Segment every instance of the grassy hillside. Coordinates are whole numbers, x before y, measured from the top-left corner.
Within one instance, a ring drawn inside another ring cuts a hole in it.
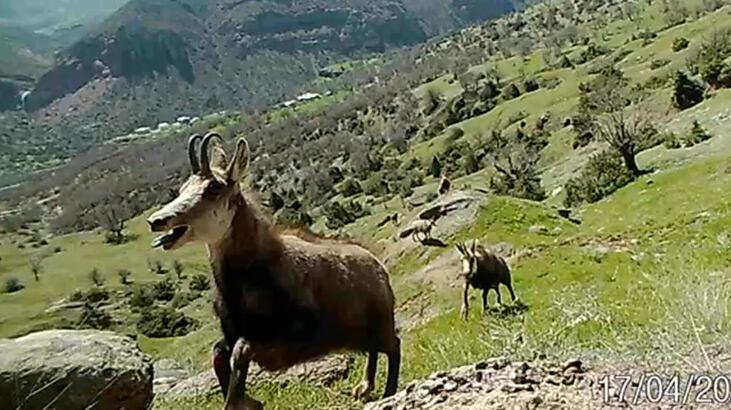
[[[410,139],[407,151],[386,156],[406,164],[413,158],[423,168],[453,143],[479,144],[490,131],[502,127],[514,133],[522,120],[531,125],[550,111],[553,125],[538,166],[541,183],[549,198],[541,202],[490,194],[480,205],[475,217],[439,238],[450,244],[478,237],[484,244],[504,244],[510,251],[514,284],[520,303],[482,315],[476,290],[468,323],[458,318],[461,286],[456,277],[456,250],[420,247],[390,240],[400,227],[376,225],[391,213],[400,212],[402,226],[425,207],[406,208],[406,201],[425,200],[437,185],[430,175],[407,197],[356,194],[352,197],[371,212],[338,230],[374,248],[387,261],[397,298],[403,350],[401,387],[430,373],[500,355],[522,360],[544,357],[559,359],[581,357],[599,367],[602,363],[625,364],[665,371],[729,371],[715,356],[728,352],[731,242],[726,228],[731,222],[731,168],[728,160],[731,155],[731,89],[712,90],[700,104],[682,111],[670,109],[670,82],[647,86],[686,66],[692,53],[719,28],[731,28],[731,10],[726,7],[670,27],[657,4],[632,15],[632,20],[620,17],[596,28],[589,23],[582,30],[591,31],[591,42],[610,51],[598,60],[612,59],[625,73],[631,84],[645,90],[652,109],[669,113],[656,126],[662,133],[688,134],[693,121],[698,121],[713,137],[690,148],[669,149],[660,144],[639,154],[638,164],[649,172],[600,201],[573,210],[583,222],[577,225],[558,216],[554,208],[562,203],[566,182],[579,174],[590,156],[606,146],[598,141],[574,150],[575,130],[563,125],[564,119],[576,113],[581,84],[595,77],[594,60],[559,69],[548,64],[546,47],[536,46],[524,56],[496,57],[467,69],[476,73],[494,67],[505,85],[531,77],[546,85],[497,104],[492,110],[449,125],[432,137]],[[114,294],[109,311],[120,321],[117,330],[134,332],[134,314],[123,303],[126,285],[118,284],[117,271],[127,268],[136,284],[158,282],[162,277],[148,270],[148,260],[160,260],[170,268],[175,258],[183,263],[188,278],[179,283],[180,289],[187,289],[192,274],[208,272],[203,246],[190,246],[168,255],[150,249],[145,218],[149,210],[127,222],[128,243],[112,246],[104,243],[104,232],[87,232],[50,237],[44,246],[30,231],[0,236],[0,284],[15,276],[26,286],[19,292],[0,295],[0,337],[8,337],[74,320],[76,311],[47,312],[47,308],[78,289],[90,288],[89,272],[97,268]],[[348,377],[326,388],[294,383],[285,387],[253,381],[252,395],[274,409],[357,408],[348,395],[359,379],[366,360],[359,355]],[[141,347],[155,357],[172,359],[196,372],[208,369],[210,347],[219,332],[207,298],[200,298],[179,309],[200,322],[197,331],[178,338],[139,338]],[[436,76],[409,89],[419,103],[435,92],[442,107],[465,91],[452,73]],[[346,104],[357,91],[271,114],[271,128],[300,113],[332,111]],[[455,178],[456,189],[489,188],[496,171],[487,165],[476,172]],[[157,402],[156,408],[221,408],[220,396],[182,402]],[[317,222],[313,226],[326,233],[325,203],[311,211]],[[562,54],[578,58],[587,48],[584,44],[562,48]],[[357,113],[380,126],[377,105]],[[42,258],[39,282],[34,281],[28,261]],[[686,50],[672,51],[673,42],[683,36],[691,44]],[[272,152],[271,166],[287,163],[283,154]],[[450,130],[457,127],[465,132],[454,141]],[[183,143],[165,145],[183,154]],[[650,40],[637,37],[643,31],[655,33]],[[380,363],[379,388],[386,376]],[[339,156],[326,165],[348,161]],[[428,265],[450,268],[427,270]]]

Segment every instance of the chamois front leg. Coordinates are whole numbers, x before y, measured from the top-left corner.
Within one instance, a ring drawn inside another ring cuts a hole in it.
[[[468,297],[469,283],[465,283],[463,295],[463,302],[461,310],[461,317],[465,320],[469,319],[468,318],[468,314],[469,306]]]
[[[488,302],[489,288],[487,289],[483,289],[482,294],[483,314],[487,314],[488,310]]]
[[[224,337],[213,346],[212,363],[219,385],[224,396],[224,399],[226,397],[231,375],[231,350]]]
[[[263,410],[262,404],[248,397],[246,393],[246,380],[253,353],[248,344],[242,339],[238,339],[232,351],[231,360],[231,364],[232,370],[224,407],[225,410]]]

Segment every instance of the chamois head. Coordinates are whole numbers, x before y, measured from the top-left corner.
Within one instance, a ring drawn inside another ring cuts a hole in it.
[[[459,243],[455,246],[461,255],[461,262],[462,268],[459,276],[468,278],[472,276],[476,273],[477,269],[477,240],[473,240],[471,246],[469,246],[465,243]]]
[[[166,250],[176,249],[189,242],[198,241],[214,244],[221,240],[230,226],[242,198],[239,183],[247,167],[249,154],[247,141],[242,138],[237,141],[235,152],[231,160],[227,162],[225,152],[221,144],[222,138],[217,133],[209,133],[204,137],[197,134],[190,137],[188,144],[188,154],[193,175],[180,187],[178,197],[147,218],[152,232],[166,232],[153,241],[153,247],[161,247]],[[200,141],[200,161],[196,153],[196,144]]]

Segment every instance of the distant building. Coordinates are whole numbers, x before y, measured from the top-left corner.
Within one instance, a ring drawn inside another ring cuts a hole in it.
[[[186,124],[190,124],[192,120],[191,117],[187,116],[179,116],[176,121],[179,123]]]
[[[163,130],[169,128],[170,128],[170,124],[166,122],[160,122],[157,127],[159,130]]]
[[[307,101],[318,99],[322,97],[320,94],[316,93],[312,93],[308,92],[301,95],[297,97],[297,100],[302,102]]]
[[[133,131],[137,134],[147,134],[151,132],[152,131],[151,127],[140,127],[134,130],[136,131]]]

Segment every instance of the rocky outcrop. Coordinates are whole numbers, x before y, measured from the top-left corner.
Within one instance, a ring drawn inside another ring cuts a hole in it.
[[[436,373],[427,379],[410,383],[405,389],[391,398],[368,404],[364,410],[401,410],[420,409],[445,410],[530,409],[585,409],[598,407],[596,384],[588,375],[579,360],[572,360],[562,365],[556,364],[533,364],[525,362],[512,363],[503,359],[493,359],[445,372]]]
[[[132,410],[148,408],[153,398],[153,361],[140,351],[134,339],[111,332],[96,331],[52,330],[32,334],[15,339],[0,340],[0,396],[3,401],[0,407],[11,409],[21,408],[34,409],[121,409]]]

